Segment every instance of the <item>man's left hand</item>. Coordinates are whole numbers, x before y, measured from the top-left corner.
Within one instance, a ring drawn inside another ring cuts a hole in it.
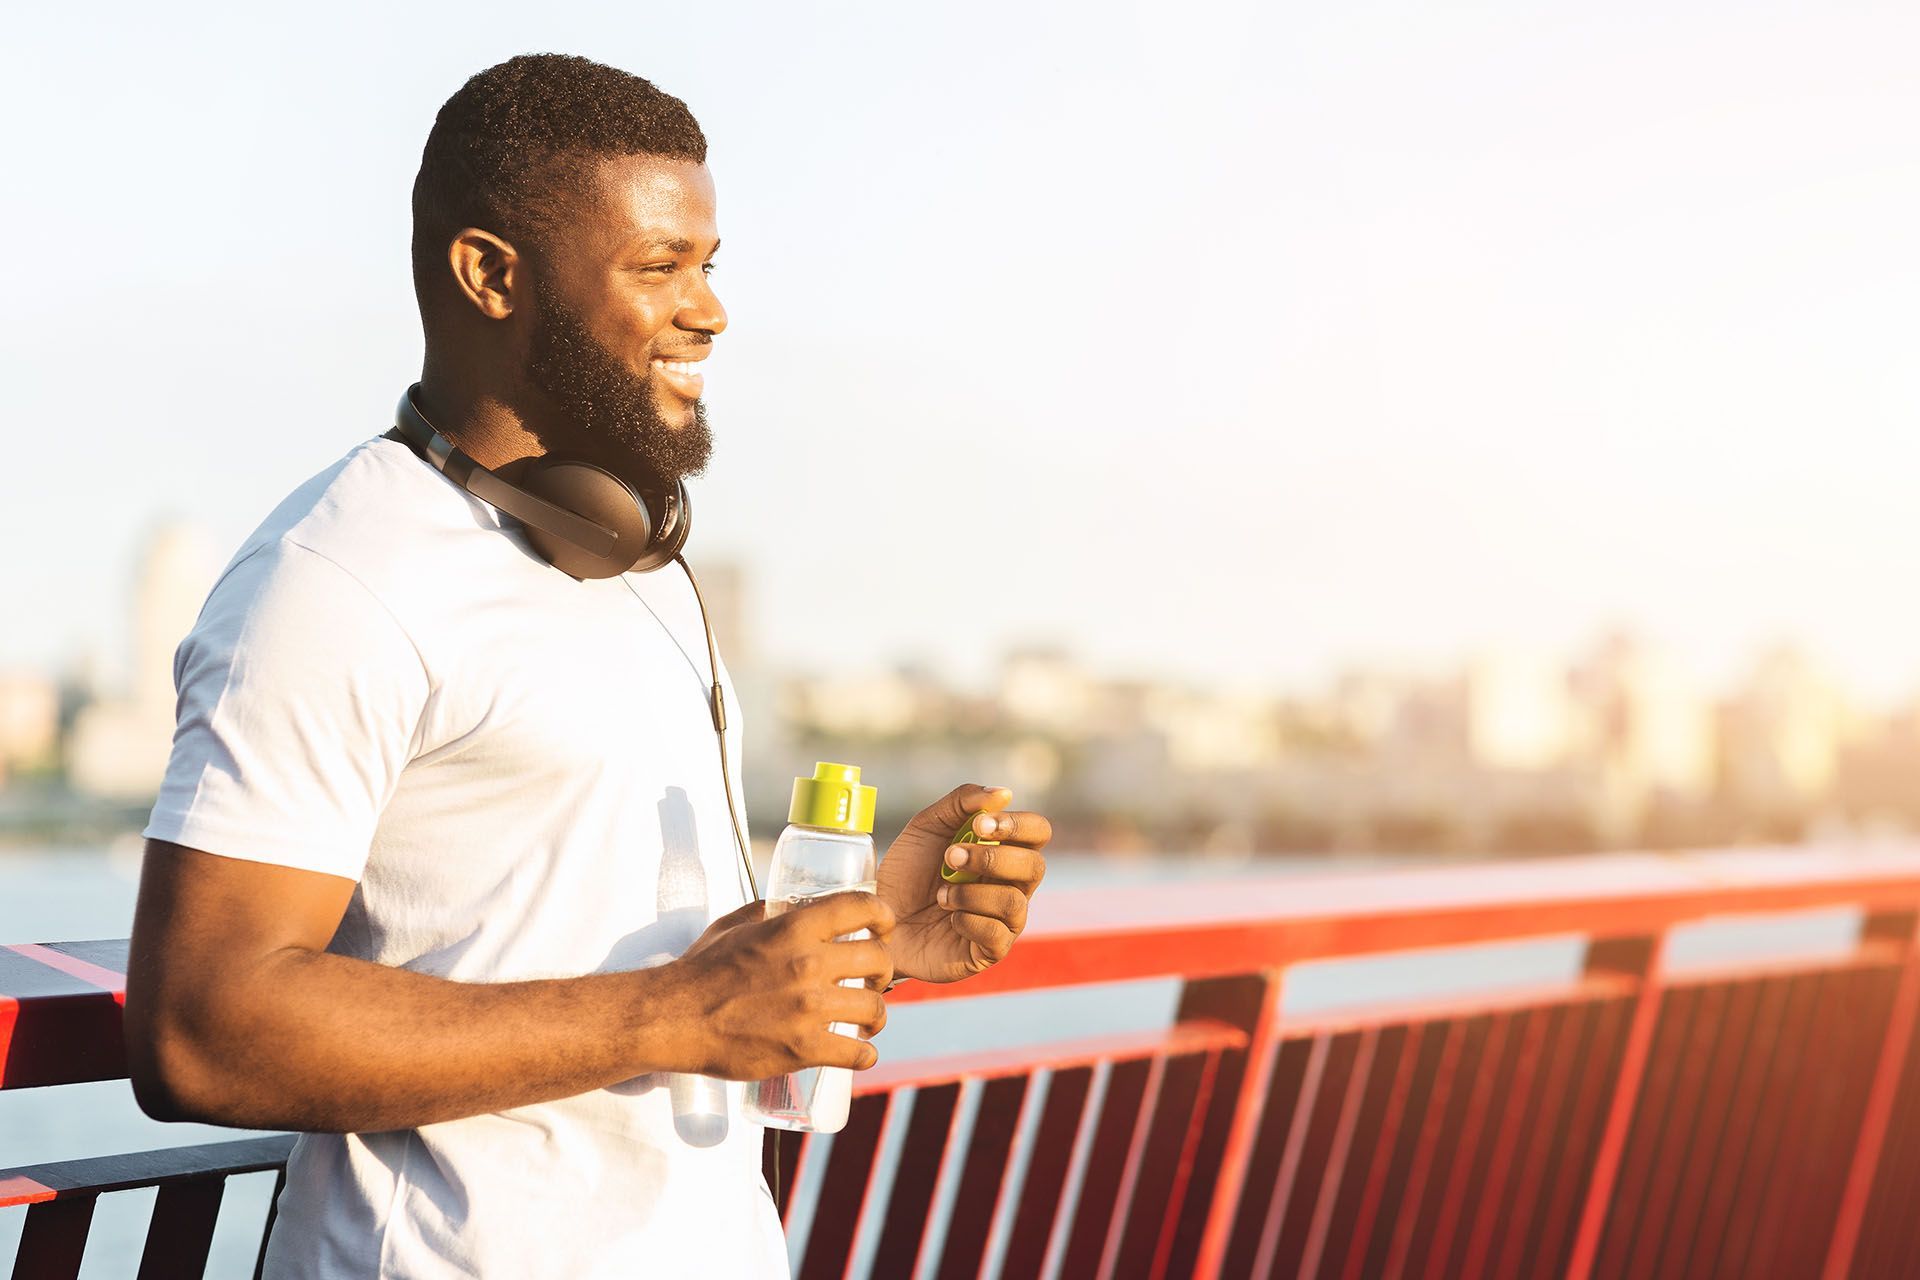
[[[1049,821],[1038,813],[1008,811],[1011,791],[970,784],[962,786],[915,816],[879,862],[876,894],[893,909],[899,922],[887,942],[897,975],[932,982],[951,982],[984,970],[1005,957],[1028,920],[1029,900],[1046,872],[1042,850],[1052,835]],[[975,882],[950,885],[939,875],[942,863],[979,875]],[[997,844],[953,844],[954,837],[976,813],[975,834]]]

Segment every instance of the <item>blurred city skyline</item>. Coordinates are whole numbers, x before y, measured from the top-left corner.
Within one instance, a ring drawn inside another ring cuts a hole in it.
[[[1560,644],[1493,636],[1448,651],[1351,653],[1337,656],[1326,670],[1255,681],[1233,673],[1167,670],[1098,661],[1055,636],[1016,635],[981,651],[979,666],[965,673],[946,669],[912,649],[872,653],[857,661],[809,661],[807,655],[782,651],[766,625],[770,585],[743,562],[717,557],[695,567],[719,603],[710,605],[718,641],[730,667],[828,681],[852,681],[906,671],[957,690],[979,691],[999,682],[1007,660],[1045,653],[1089,678],[1152,683],[1221,695],[1302,696],[1361,676],[1413,681],[1445,678],[1480,663],[1533,664],[1571,659],[1574,654],[1620,641],[1657,652],[1672,676],[1702,696],[1725,696],[1786,654],[1818,671],[1819,680],[1852,709],[1874,713],[1920,712],[1920,664],[1908,685],[1882,693],[1852,686],[1824,655],[1790,635],[1755,637],[1733,668],[1717,677],[1694,666],[1660,629],[1639,618],[1610,618]],[[0,661],[0,674],[41,678],[172,710],[170,658],[230,554],[210,525],[190,520],[157,518],[142,529],[127,555],[116,612],[105,634],[41,660]]]
[[[406,192],[432,112],[469,72],[517,51],[578,51],[641,73],[688,100],[711,135],[725,241],[718,284],[734,318],[712,364],[716,465],[699,486],[695,562],[738,563],[756,585],[757,641],[781,666],[841,673],[913,659],[954,682],[985,682],[1007,650],[1053,645],[1093,670],[1256,689],[1315,688],[1353,664],[1437,670],[1498,646],[1565,655],[1620,626],[1660,640],[1717,690],[1741,681],[1763,649],[1797,643],[1871,706],[1896,706],[1920,681],[1920,613],[1900,588],[1919,576],[1920,370],[1920,160],[1909,140],[1920,92],[1907,67],[1920,15],[1895,4],[1610,6],[1603,11],[1544,10],[1515,1],[1462,6],[744,6],[698,13],[653,4],[506,6],[330,7],[327,18],[199,5],[24,13],[0,99],[21,128],[2,219],[22,254],[0,342],[8,352],[12,453],[3,495],[0,666],[45,670],[118,645],[134,545],[161,515],[192,516],[225,556],[289,488],[370,434],[417,365],[419,345],[406,268]],[[813,609],[821,547],[838,552],[839,605]]]
[[[1356,663],[1314,688],[1239,689],[1096,670],[1058,645],[999,651],[990,680],[968,687],[908,661],[837,673],[796,669],[764,648],[759,583],[738,564],[704,565],[705,592],[748,725],[745,805],[762,832],[777,828],[791,776],[817,757],[862,762],[882,788],[888,821],[962,777],[997,779],[1049,813],[1070,847],[1108,854],[1497,854],[1887,836],[1920,828],[1920,688],[1891,708],[1861,706],[1814,657],[1785,647],[1766,652],[1731,687],[1707,688],[1657,640],[1625,633],[1597,635],[1564,653],[1488,647],[1422,672]],[[162,525],[145,541],[135,588],[124,602],[129,661],[117,668],[85,663],[58,673],[0,669],[0,836],[83,839],[120,829],[147,806],[164,770],[173,727],[172,656],[220,564],[206,536],[185,525]]]

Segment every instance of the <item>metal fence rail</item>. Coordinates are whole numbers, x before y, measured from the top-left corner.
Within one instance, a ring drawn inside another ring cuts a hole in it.
[[[1598,1276],[1906,1276],[1920,1273],[1920,1055],[1910,1052],[1920,1000],[1920,849],[1823,849],[1561,859],[1483,867],[1046,895],[1013,959],[966,985],[898,988],[894,1001],[928,1001],[1148,978],[1180,978],[1178,1013],[1165,1030],[885,1064],[860,1077],[847,1129],[770,1149],[800,1276]],[[162,1186],[142,1274],[197,1275],[224,1176],[281,1162],[287,1137],[0,1172],[0,1205],[33,1203],[15,1276],[72,1276],[94,1196],[128,1186]],[[123,1075],[118,1018],[124,943],[0,947],[0,1088],[34,1087]],[[1586,961],[1576,977],[1306,1018],[1282,1018],[1279,998],[1288,968],[1304,961],[1555,936],[1581,938]],[[1845,954],[1756,956],[1712,970],[1676,968],[1667,956],[1674,927],[1725,913],[1769,915],[1828,908],[1857,909],[1860,935]]]
[[[16,1254],[14,1275],[20,1279],[78,1275],[97,1198],[102,1194],[151,1186],[159,1189],[138,1275],[141,1280],[161,1280],[203,1273],[228,1176],[271,1170],[283,1171],[294,1140],[292,1134],[267,1137],[45,1164],[0,1172],[0,1206],[28,1205],[26,1222]],[[262,1236],[262,1255],[273,1217],[270,1209]]]

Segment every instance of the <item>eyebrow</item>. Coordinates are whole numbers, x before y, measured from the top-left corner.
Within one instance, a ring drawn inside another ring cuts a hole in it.
[[[695,248],[694,243],[684,238],[672,237],[639,242],[633,248],[640,249],[665,249],[672,253],[681,254],[692,253]],[[720,241],[716,239],[713,252],[718,252]]]

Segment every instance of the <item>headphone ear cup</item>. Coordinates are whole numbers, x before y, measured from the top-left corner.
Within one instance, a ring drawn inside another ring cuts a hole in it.
[[[557,568],[577,579],[609,578],[636,568],[654,540],[654,522],[645,501],[619,477],[593,464],[574,461],[554,461],[542,458],[531,464],[515,486],[616,533],[616,541],[607,556],[597,556],[571,542],[526,523],[521,528],[535,550]]]
[[[651,571],[672,562],[685,546],[690,535],[690,506],[683,483],[676,481],[672,491],[644,491],[640,496],[641,505],[653,516],[651,540],[631,568],[633,572]]]

